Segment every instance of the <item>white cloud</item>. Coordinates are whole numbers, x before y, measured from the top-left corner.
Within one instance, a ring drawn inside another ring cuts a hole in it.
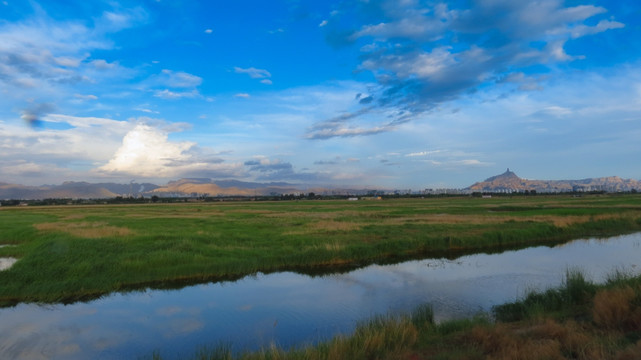
[[[158,90],[154,91],[154,96],[159,98],[166,99],[172,99],[172,100],[184,98],[192,98],[199,97],[200,95],[198,91],[194,90],[186,92],[175,92],[168,89],[164,89],[162,90]]]
[[[116,10],[99,14],[91,18],[76,20],[60,20],[49,17],[36,2],[29,3],[34,9],[34,15],[18,21],[0,22],[0,107],[23,113],[36,103],[55,103],[59,109],[69,110],[67,106],[78,107],[86,100],[95,100],[93,96],[99,97],[103,100],[112,95],[113,91],[105,98],[101,94],[109,92],[109,86],[130,78],[137,70],[124,68],[117,63],[91,57],[93,52],[111,50],[117,47],[112,40],[112,34],[125,28],[135,26],[145,20],[145,13],[140,8],[124,9],[120,7]],[[96,109],[103,104],[95,104]]]
[[[443,151],[444,150],[435,150],[431,151],[427,151],[415,152],[404,155],[407,157],[422,157],[434,154],[437,154]]]
[[[522,71],[532,72],[533,65],[553,69],[557,63],[586,59],[583,55],[567,54],[566,42],[582,37],[624,27],[622,23],[609,19],[594,18],[607,12],[605,8],[591,5],[569,6],[559,0],[526,1],[486,0],[471,2],[466,8],[457,3],[430,5],[423,2],[382,0],[363,5],[379,16],[355,31],[337,28],[341,24],[332,22],[326,25],[332,27],[329,39],[339,45],[359,41],[362,60],[358,70],[368,70],[375,75],[380,85],[377,92],[370,92],[370,105],[397,109],[399,123],[414,120],[424,113],[480,87],[503,81],[512,72],[521,74],[518,91],[542,90],[537,81],[546,71],[525,78]]]
[[[149,178],[166,178],[187,176],[195,174],[212,173],[231,175],[238,175],[242,168],[242,164],[225,164],[219,159],[205,161],[200,159],[196,156],[196,143],[187,141],[179,142],[169,141],[167,131],[145,124],[141,122],[125,135],[120,146],[108,163],[98,168],[96,172],[101,173],[119,175],[128,175]]]
[[[94,66],[96,69],[103,70],[112,69],[119,65],[118,64],[117,62],[109,63],[105,60],[101,59],[97,59],[90,62],[90,64]]]
[[[123,138],[121,147],[117,150],[112,159],[105,165],[98,169],[105,172],[127,173],[146,177],[161,176],[171,176],[175,174],[169,172],[173,163],[189,160],[189,156],[186,152],[196,144],[190,142],[174,143],[169,142],[167,134],[148,125],[143,124],[139,124],[133,129]]]
[[[41,185],[43,180],[52,181],[58,180],[63,181],[77,178],[81,175],[85,180],[87,176],[86,171],[93,168],[94,164],[106,161],[118,147],[124,135],[132,128],[132,124],[126,121],[118,121],[104,118],[86,117],[76,117],[58,114],[49,114],[41,118],[42,126],[35,130],[23,124],[16,124],[12,122],[0,122],[0,172],[3,176],[3,181],[12,181],[25,184]]]
[[[266,70],[262,69],[258,69],[253,67],[247,68],[234,67],[234,70],[236,73],[247,74],[252,78],[256,79],[260,79],[269,78],[272,76],[270,72]]]
[[[202,78],[198,76],[184,72],[177,72],[167,69],[163,69],[159,75],[153,80],[157,84],[173,88],[193,88],[199,86],[202,82]]]
[[[78,99],[85,100],[96,100],[99,98],[95,95],[89,94],[85,95],[81,94],[74,94],[74,97]]]
[[[213,33],[213,30],[211,29],[207,29],[204,31],[206,34],[210,34]]]
[[[246,93],[238,93],[234,95],[234,97],[241,98],[250,98],[250,94]]]
[[[143,112],[148,113],[158,114],[160,112],[156,111],[143,107],[139,107],[134,109],[135,110]]]

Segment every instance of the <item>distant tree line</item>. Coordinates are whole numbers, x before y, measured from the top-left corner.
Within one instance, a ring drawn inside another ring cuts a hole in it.
[[[406,193],[363,195],[346,194],[336,195],[323,195],[313,193],[279,194],[248,196],[207,196],[185,197],[161,197],[154,195],[150,197],[118,196],[113,198],[93,199],[49,198],[48,199],[32,200],[12,199],[0,200],[0,206],[36,206],[59,205],[81,205],[104,204],[132,204],[165,203],[210,202],[253,201],[291,201],[314,200],[346,200],[350,198],[367,199],[376,199],[419,198],[437,198],[450,197],[454,198],[467,197],[481,197],[486,196],[501,197],[554,196],[568,196],[599,195],[608,193],[604,191],[545,193],[541,193],[534,190],[527,190],[523,192],[506,193],[502,192],[474,192],[470,194],[412,194]],[[633,189],[630,191],[607,194],[638,194],[637,190]]]

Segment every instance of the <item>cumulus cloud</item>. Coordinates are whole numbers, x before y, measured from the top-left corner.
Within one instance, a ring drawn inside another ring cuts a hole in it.
[[[42,124],[37,129],[26,128],[20,124],[0,122],[0,169],[5,181],[14,181],[18,183],[31,183],[35,185],[40,185],[43,178],[52,180],[57,179],[62,181],[77,178],[79,173],[93,168],[96,164],[107,160],[118,147],[123,137],[131,128],[131,123],[103,118],[89,117],[76,117],[58,114],[43,114],[37,118]]]
[[[242,165],[238,164],[225,164],[222,159],[209,156],[202,156],[198,151],[197,144],[193,142],[175,142],[168,140],[168,131],[143,123],[139,123],[123,137],[121,145],[106,164],[96,169],[100,173],[119,175],[128,175],[149,178],[158,178],[196,176],[229,176],[238,175]]]
[[[442,3],[431,5],[415,1],[379,0],[353,3],[353,9],[344,8],[344,12],[352,11],[367,15],[368,22],[355,29],[341,29],[340,20],[326,24],[328,41],[335,44],[358,44],[361,49],[361,62],[357,70],[373,73],[379,85],[362,104],[367,108],[359,116],[367,114],[375,108],[371,105],[399,110],[395,120],[370,127],[369,132],[345,126],[339,131],[329,131],[321,126],[322,131],[309,138],[328,138],[336,136],[352,136],[394,130],[396,125],[409,121],[445,102],[453,100],[479,87],[509,81],[520,82],[518,90],[540,90],[533,66],[552,68],[559,63],[585,59],[584,54],[570,54],[566,49],[567,42],[586,36],[624,27],[623,23],[610,19],[594,19],[607,14],[607,8],[591,5],[568,6],[560,0],[526,1],[496,0],[477,0],[462,7],[457,3]],[[526,69],[531,74],[524,75]]]

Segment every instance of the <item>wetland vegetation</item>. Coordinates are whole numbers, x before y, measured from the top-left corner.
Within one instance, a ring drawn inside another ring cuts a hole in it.
[[[15,258],[19,260],[10,268],[0,272],[0,305],[7,306],[21,302],[70,302],[95,298],[111,292],[151,287],[176,287],[186,284],[238,278],[252,273],[291,270],[310,272],[425,256],[455,256],[465,252],[497,251],[505,248],[557,243],[581,237],[613,235],[641,231],[641,195],[601,195],[580,197],[558,196],[506,197],[487,199],[465,197],[457,198],[395,199],[378,201],[305,200],[301,201],[117,205],[19,207],[0,209],[0,245],[14,245],[0,247],[0,258]]]
[[[358,326],[354,333],[348,336],[338,336],[329,341],[312,346],[295,348],[287,350],[274,346],[256,352],[234,353],[229,346],[222,345],[211,348],[202,348],[193,355],[194,359],[246,360],[395,359],[503,359],[507,360],[518,359],[583,359],[587,360],[606,359],[629,360],[641,358],[641,277],[634,277],[621,273],[613,274],[605,284],[598,285],[586,280],[582,272],[568,271],[565,282],[562,286],[542,292],[533,292],[519,301],[495,307],[492,314],[482,314],[470,319],[452,320],[437,324],[433,320],[433,314],[429,306],[421,306],[409,315],[399,316],[377,317]],[[161,354],[155,353],[150,358],[162,360]]]

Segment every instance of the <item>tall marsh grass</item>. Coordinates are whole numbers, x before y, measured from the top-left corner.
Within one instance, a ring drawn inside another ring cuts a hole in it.
[[[522,300],[493,307],[492,311],[497,320],[507,322],[519,321],[524,319],[540,317],[550,313],[567,312],[586,305],[594,295],[597,289],[597,285],[587,280],[582,272],[578,270],[568,270],[563,284],[559,287],[546,290],[542,292],[533,291],[526,295]]]
[[[359,325],[352,335],[340,335],[328,341],[300,348],[283,349],[273,344],[257,352],[233,352],[230,346],[224,345],[208,349],[200,349],[189,359],[254,360],[268,360],[427,359],[456,360],[460,359],[533,360],[566,359],[593,360],[601,359],[630,360],[641,360],[641,276],[633,277],[619,273],[612,277],[617,280],[600,285],[591,284],[580,271],[568,271],[564,284],[557,288],[527,295],[523,300],[495,308],[496,321],[485,316],[447,321],[435,325],[431,306],[418,307],[411,315],[397,316],[379,316]],[[153,353],[153,359],[163,359],[160,353]]]

